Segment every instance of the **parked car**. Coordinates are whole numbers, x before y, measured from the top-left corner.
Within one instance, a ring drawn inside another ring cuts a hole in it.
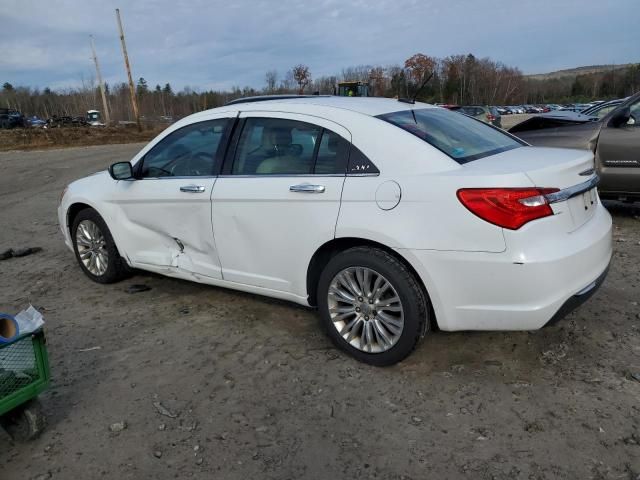
[[[567,111],[580,112],[584,110],[593,106],[592,104],[569,104],[564,106],[559,109],[561,111]]]
[[[632,201],[640,200],[640,93],[621,101],[616,101],[600,104],[582,113],[558,111],[534,117],[512,127],[509,131],[533,145],[587,149],[595,153],[595,167],[600,178],[599,191],[602,198]],[[600,111],[609,109],[608,113],[600,116]]]
[[[46,121],[45,121],[34,115],[25,120],[29,126],[33,128],[42,128],[46,126]]]
[[[460,112],[484,122],[488,123],[501,128],[501,115],[496,107],[484,106],[458,106],[450,108],[451,110]]]
[[[77,127],[82,126],[88,126],[87,118],[81,115],[75,116],[64,115],[62,116],[55,115],[47,120],[47,126],[51,128],[57,128],[71,126]]]
[[[390,99],[311,96],[246,99],[181,119],[161,133],[128,162],[113,163],[109,169],[71,183],[62,194],[57,214],[64,239],[87,277],[101,284],[123,280],[132,268],[283,299],[319,309],[322,324],[335,344],[360,360],[380,366],[402,361],[431,330],[526,330],[540,328],[585,300],[603,281],[612,253],[612,218],[598,201],[590,151],[532,147],[507,133],[461,114],[425,104]]]
[[[605,116],[623,102],[626,99],[618,99],[605,102],[598,102],[594,105],[588,108],[581,111],[581,114],[600,119]]]
[[[26,122],[24,116],[18,111],[13,109],[5,108],[0,108],[0,129],[9,129],[19,127],[24,127]]]

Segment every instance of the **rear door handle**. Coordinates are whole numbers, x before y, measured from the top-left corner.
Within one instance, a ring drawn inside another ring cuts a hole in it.
[[[204,186],[192,185],[188,185],[184,186],[181,186],[180,189],[181,192],[190,193],[203,193],[205,192],[205,188]]]
[[[303,184],[299,184],[290,186],[290,192],[309,193],[325,193],[325,185]]]

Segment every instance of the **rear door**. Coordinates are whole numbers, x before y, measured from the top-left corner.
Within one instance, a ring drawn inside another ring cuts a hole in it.
[[[596,160],[601,179],[600,187],[603,192],[630,193],[636,195],[640,194],[640,97],[634,103],[630,105],[631,117],[627,124],[616,127],[606,124],[601,130],[598,140],[596,152]]]
[[[317,117],[276,112],[247,112],[240,115],[241,120],[234,135],[235,146],[230,148],[222,172],[213,189],[212,206],[214,233],[225,280],[294,294],[306,298],[306,276],[308,263],[313,254],[322,244],[334,238],[351,138],[350,132],[340,125]]]

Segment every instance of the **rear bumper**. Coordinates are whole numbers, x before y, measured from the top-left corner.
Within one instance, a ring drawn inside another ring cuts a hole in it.
[[[609,270],[609,266],[608,265],[604,272],[593,282],[575,295],[568,299],[560,308],[556,313],[545,325],[545,327],[550,326],[558,322],[588,300],[600,287],[604,282]]]
[[[542,327],[555,317],[559,318],[577,303],[587,299],[594,283],[601,284],[612,256],[612,220],[600,203],[593,217],[576,231],[561,235],[530,235],[536,242],[521,242],[501,253],[412,250],[398,250],[413,264],[428,290],[436,315],[439,328],[446,331],[469,330],[534,330]],[[515,245],[519,243],[507,238],[507,245]]]

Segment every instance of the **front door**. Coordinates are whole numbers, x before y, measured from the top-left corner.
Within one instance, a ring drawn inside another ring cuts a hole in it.
[[[618,127],[607,125],[603,126],[598,139],[596,154],[596,160],[601,179],[600,188],[602,192],[614,192],[623,195],[627,193],[635,195],[640,195],[640,98],[630,105],[631,117],[627,123]]]
[[[289,293],[302,298],[306,298],[306,275],[308,263],[316,249],[326,242],[334,238],[351,137],[348,130],[328,120],[296,114],[252,112],[240,115],[239,129],[236,133],[237,146],[225,160],[223,172],[214,186],[212,198],[215,239],[220,257],[225,280]]]
[[[213,236],[211,220],[211,195],[225,142],[224,138],[228,127],[232,120],[222,118],[190,124],[169,134],[153,147],[135,166],[136,180],[118,182],[114,200],[118,207],[118,218],[113,222],[126,232],[120,238],[125,251],[134,266],[155,270],[178,269],[214,278],[222,278],[220,264]]]

